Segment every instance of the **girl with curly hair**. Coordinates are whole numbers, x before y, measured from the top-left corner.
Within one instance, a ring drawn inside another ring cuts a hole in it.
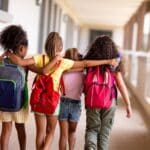
[[[116,98],[112,100],[112,102],[111,107],[107,109],[99,108],[91,108],[87,107],[86,110],[86,125],[85,144],[85,150],[108,150],[108,142],[110,133],[114,120],[115,113],[116,107]],[[107,36],[99,36],[94,42],[91,46],[88,52],[84,58],[84,59],[93,60],[111,59],[116,57],[118,53],[115,43]],[[111,65],[101,65],[100,70],[101,73],[104,73],[106,69],[108,69],[114,74],[115,80],[115,86],[117,86],[123,98],[124,103],[125,101],[127,117],[130,118],[132,114],[131,106],[129,96],[127,90],[127,89],[123,80],[121,72],[122,72],[122,63],[121,61],[118,67],[114,69]]]

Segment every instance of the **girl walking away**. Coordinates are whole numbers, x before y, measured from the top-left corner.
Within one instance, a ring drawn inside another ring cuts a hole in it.
[[[61,83],[64,90],[62,90],[62,95],[60,103],[60,111],[59,118],[60,130],[59,149],[62,150],[66,150],[67,148],[67,142],[69,145],[69,150],[74,150],[75,148],[75,143],[76,139],[75,134],[77,126],[81,113],[81,95],[83,91],[84,77],[82,69],[80,70],[82,71],[74,71],[63,73]],[[78,51],[76,48],[72,48],[67,50],[64,57],[72,60],[77,61],[82,58],[79,56]],[[73,81],[72,85],[71,83],[70,85],[70,81]]]
[[[62,40],[58,33],[56,32],[51,32],[48,36],[45,45],[45,52],[46,52],[44,64],[48,64],[43,68],[43,73],[46,74],[52,74],[49,76],[51,76],[53,84],[51,87],[53,86],[53,90],[57,92],[59,91],[60,79],[63,72],[72,68],[83,68],[89,66],[94,66],[104,64],[109,64],[118,65],[118,64],[115,59],[107,60],[96,60],[98,61],[93,60],[87,61],[88,60],[80,61],[75,61],[67,59],[63,59],[63,58],[56,62],[52,63],[52,58],[56,57],[57,56],[59,57],[63,47]],[[35,112],[36,132],[36,146],[37,150],[49,150],[51,146],[57,121],[58,120],[59,110],[59,103],[58,103],[54,113],[51,114],[47,113],[43,113]],[[43,55],[38,55],[33,57],[36,65],[38,67],[43,67]],[[9,54],[10,58],[15,62],[20,64],[18,65],[24,65],[27,63],[27,59],[25,59],[15,58],[13,54]],[[53,70],[52,67],[53,64],[57,64],[53,67]]]
[[[121,62],[117,68],[115,68],[110,65],[103,65],[99,67],[87,69],[87,74],[85,78],[85,96],[86,102],[85,100],[86,108],[86,123],[85,146],[85,150],[108,150],[108,145],[110,132],[114,121],[115,112],[116,108],[116,101],[117,95],[116,86],[117,86],[122,96],[126,106],[126,110],[127,116],[129,119],[131,117],[132,113],[129,97],[126,87],[121,74],[122,69],[121,64]],[[109,59],[114,58],[118,55],[117,49],[113,41],[107,36],[99,36],[94,42],[85,57],[85,59],[96,60]],[[91,83],[95,83],[89,88],[88,88]],[[102,85],[105,84],[105,86]],[[97,85],[100,84],[99,86]],[[98,92],[99,94],[96,93]]]
[[[28,118],[28,105],[26,106],[24,106],[20,111],[16,112],[10,112],[0,111],[0,121],[2,122],[1,141],[0,140],[1,144],[0,143],[1,150],[8,150],[10,136],[11,134],[13,121],[15,124],[15,126],[17,131],[20,147],[21,150],[25,150],[26,148],[26,140],[25,123]],[[0,43],[4,50],[8,50],[11,49],[15,55],[22,59],[23,58],[24,58],[27,52],[28,41],[27,38],[26,32],[19,26],[10,26],[1,32],[0,37]],[[27,86],[24,87],[26,88],[24,91],[28,92],[27,91]],[[24,93],[24,95],[27,95],[27,93]],[[25,100],[24,103],[26,103]],[[25,75],[25,70],[24,73]],[[27,97],[26,100],[27,102]]]

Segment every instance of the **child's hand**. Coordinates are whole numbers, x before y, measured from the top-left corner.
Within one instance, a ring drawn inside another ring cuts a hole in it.
[[[55,58],[58,62],[59,61],[63,58],[59,55],[56,55]]]
[[[2,61],[5,56],[8,56],[8,51],[5,51],[0,57],[0,61]]]
[[[128,118],[130,118],[132,115],[132,110],[131,105],[128,105],[126,108],[127,115],[125,116]]]
[[[116,59],[111,59],[109,64],[115,67],[117,67],[119,65],[119,61]]]
[[[56,55],[54,58],[54,62],[57,64],[59,64],[62,59],[63,58],[59,55]]]

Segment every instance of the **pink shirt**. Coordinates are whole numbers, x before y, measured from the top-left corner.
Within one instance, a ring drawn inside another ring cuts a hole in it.
[[[83,91],[84,77],[83,72],[72,72],[68,73],[64,73],[63,75],[63,79],[65,90],[65,96],[63,97],[72,98],[70,99],[80,100],[81,95]]]

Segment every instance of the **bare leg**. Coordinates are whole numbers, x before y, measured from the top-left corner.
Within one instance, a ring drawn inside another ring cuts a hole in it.
[[[35,114],[36,129],[36,150],[42,150],[44,146],[45,137],[46,133],[46,116],[45,115],[41,115]]]
[[[42,150],[50,150],[50,149],[54,135],[55,130],[58,118],[57,116],[49,116],[45,117],[47,118],[47,127],[46,125],[47,129],[46,131],[47,131],[45,140],[44,149]]]
[[[18,137],[20,148],[20,150],[26,150],[26,135],[25,126],[22,122],[22,124],[15,123],[15,126],[17,131]]]
[[[68,138],[69,144],[69,150],[74,150],[75,149],[75,145],[76,139],[75,134],[77,126],[77,122],[69,122],[69,140]]]
[[[12,122],[3,122],[2,125],[1,141],[1,150],[8,150],[9,141],[12,129]]]
[[[60,129],[60,133],[59,146],[59,150],[66,150],[67,148],[68,134],[68,129],[69,131],[68,125],[68,121],[67,121],[61,120],[63,121],[59,121]]]

